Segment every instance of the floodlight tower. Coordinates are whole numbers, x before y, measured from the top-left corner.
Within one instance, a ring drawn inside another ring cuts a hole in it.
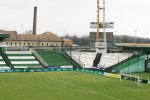
[[[104,48],[107,53],[107,40],[106,29],[105,31],[106,27],[105,16],[105,0],[103,0],[103,9],[102,7],[103,11],[103,36],[105,37],[103,37],[105,45],[105,48]]]
[[[107,53],[107,40],[105,28],[106,28],[105,15],[105,0],[103,0],[103,6],[101,9],[100,4],[100,0],[97,0],[97,27],[96,38],[96,42],[100,42],[100,28],[104,29],[103,30],[103,41],[105,45],[105,48],[104,48]],[[100,19],[100,10],[104,11],[103,12],[103,21],[101,24]]]
[[[100,19],[99,10],[100,12],[99,0],[97,0],[97,29],[96,38],[96,42],[99,42],[99,38],[100,38],[99,34],[100,30]]]

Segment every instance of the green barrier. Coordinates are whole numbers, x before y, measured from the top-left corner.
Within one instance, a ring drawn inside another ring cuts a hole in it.
[[[16,72],[45,72],[58,71],[80,71],[92,73],[97,74],[101,74],[102,76],[103,73],[104,72],[92,70],[86,69],[82,68],[84,69],[79,68],[81,69],[77,68],[47,68],[49,69],[43,68],[36,68],[38,69],[34,68],[35,69],[31,68],[33,69],[17,69],[5,70],[1,70],[0,73],[4,73],[7,72],[5,73]]]

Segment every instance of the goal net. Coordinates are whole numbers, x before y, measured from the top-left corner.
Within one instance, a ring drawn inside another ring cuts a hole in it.
[[[120,73],[120,83],[122,80],[126,80],[133,81],[139,83],[141,80],[139,76],[127,74]]]

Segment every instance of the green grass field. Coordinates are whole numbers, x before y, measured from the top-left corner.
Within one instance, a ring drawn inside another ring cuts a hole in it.
[[[129,81],[124,81],[120,82],[119,79],[115,78],[107,77],[96,74],[78,71],[56,71],[54,72],[35,72],[15,73],[0,73],[0,100],[149,100],[150,98],[149,91],[150,93],[150,85],[142,84],[136,85],[136,83]]]
[[[142,73],[131,73],[131,75],[139,76],[141,78],[145,79],[150,80],[150,73],[146,72]]]

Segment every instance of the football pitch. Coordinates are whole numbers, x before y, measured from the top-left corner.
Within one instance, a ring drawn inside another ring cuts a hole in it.
[[[37,72],[7,73],[0,73],[0,100],[149,100],[150,98],[149,91],[150,93],[150,85],[148,84],[140,84],[138,85],[134,82],[123,80],[120,83],[119,79],[99,75],[86,72],[76,71],[55,71],[51,72]]]

